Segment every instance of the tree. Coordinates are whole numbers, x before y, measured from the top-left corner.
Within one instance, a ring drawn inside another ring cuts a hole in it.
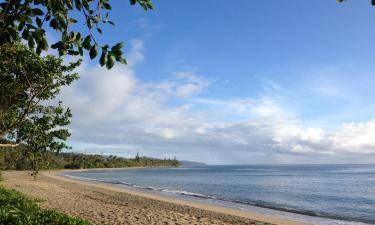
[[[113,67],[115,60],[125,64],[126,62],[122,55],[122,51],[123,43],[119,43],[111,47],[107,44],[101,45],[95,40],[95,35],[102,33],[101,25],[106,24],[115,25],[109,18],[109,13],[112,9],[109,0],[6,0],[0,3],[0,45],[17,42],[23,39],[27,42],[30,49],[34,49],[38,55],[43,51],[47,51],[49,47],[58,50],[60,56],[67,55],[83,55],[84,50],[88,51],[91,59],[95,58],[98,54],[99,49],[101,48],[100,65],[105,66],[109,69]],[[60,34],[59,40],[51,45],[47,42],[46,33],[47,28],[53,30]],[[153,9],[152,0],[130,0],[131,5],[138,5],[142,6],[144,10]],[[72,25],[76,24],[80,20],[77,18],[73,18],[73,14],[83,16],[84,27],[88,28],[86,32],[82,32],[80,28]]]
[[[62,59],[51,56],[42,57],[32,51],[27,47],[21,44],[4,44],[0,46],[0,134],[0,138],[4,137],[14,142],[11,144],[0,144],[0,147],[3,146],[13,147],[21,145],[26,146],[28,150],[26,152],[34,164],[37,163],[43,152],[58,152],[67,147],[64,141],[71,135],[65,127],[70,124],[71,113],[69,108],[65,109],[62,105],[63,102],[53,103],[54,98],[58,95],[61,87],[70,85],[74,80],[78,79],[78,75],[72,72],[79,64],[79,62],[66,65],[62,65]],[[34,169],[38,166],[35,164]]]
[[[137,162],[140,162],[140,157],[138,151],[135,157],[135,161]]]

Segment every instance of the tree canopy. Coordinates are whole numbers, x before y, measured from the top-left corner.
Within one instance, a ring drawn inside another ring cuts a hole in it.
[[[102,33],[101,25],[106,24],[114,25],[114,22],[110,20],[109,13],[113,8],[108,0],[6,0],[0,4],[0,45],[7,43],[13,43],[23,39],[31,49],[35,49],[36,53],[39,54],[43,51],[47,51],[49,47],[57,50],[61,56],[66,55],[82,56],[85,50],[88,51],[91,59],[96,58],[101,49],[100,59],[99,61],[101,66],[105,65],[108,69],[112,68],[115,62],[126,63],[122,51],[123,43],[121,42],[113,46],[106,44],[101,44],[96,41],[95,36]],[[144,10],[153,9],[152,0],[130,0],[130,5],[140,5]],[[59,40],[52,44],[49,44],[46,35],[47,28],[53,30],[60,34]],[[80,27],[72,26],[80,21],[87,29],[85,33]],[[82,19],[73,17],[73,15],[82,15]]]
[[[64,142],[70,135],[69,131],[64,127],[70,124],[71,111],[63,107],[61,102],[54,102],[61,88],[70,84],[79,77],[77,74],[72,72],[75,67],[79,65],[79,62],[66,65],[62,65],[62,59],[52,56],[41,57],[27,47],[21,44],[5,44],[0,46],[0,137],[6,136],[8,140],[12,140],[13,144],[0,144],[0,146],[16,146],[22,144],[27,145],[29,150],[34,153],[39,153],[47,151],[53,152],[57,152],[67,147]]]

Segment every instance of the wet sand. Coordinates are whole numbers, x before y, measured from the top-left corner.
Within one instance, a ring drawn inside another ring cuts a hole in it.
[[[160,225],[173,224],[187,225],[188,224],[216,225],[227,224],[244,224],[267,225],[273,224],[286,225],[303,225],[304,223],[291,221],[274,217],[261,215],[254,213],[231,209],[224,208],[180,199],[172,198],[134,191],[112,185],[95,182],[88,182],[70,179],[63,177],[57,175],[58,171],[49,172],[45,171],[40,174],[35,182],[29,172],[17,171],[3,171],[4,182],[1,185],[24,193],[32,198],[38,199],[38,204],[43,208],[52,209],[96,223],[100,223],[117,225],[124,224],[142,224],[147,225],[156,224]]]

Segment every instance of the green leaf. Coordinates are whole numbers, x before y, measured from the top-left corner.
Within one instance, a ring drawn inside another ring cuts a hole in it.
[[[43,42],[43,38],[45,38],[45,31],[43,29],[39,28],[36,31],[32,32],[32,34],[36,42],[39,44],[42,42]]]
[[[93,21],[92,22],[93,19],[92,18],[88,18],[86,21],[87,26],[90,30],[91,29],[93,24],[92,25]]]
[[[84,40],[82,44],[82,45],[86,50],[90,50],[91,48],[91,39],[90,35],[87,35]]]
[[[81,11],[82,6],[80,0],[75,0],[75,5],[77,10],[80,11]]]
[[[26,40],[28,40],[30,35],[29,36],[29,31],[30,30],[26,29],[22,32],[22,38]]]
[[[42,50],[41,49],[39,46],[37,46],[36,51],[37,54],[40,55]]]
[[[31,24],[26,24],[27,28],[32,29],[36,29],[38,28],[33,25]],[[31,20],[31,22],[32,22],[32,21]]]
[[[99,61],[101,66],[104,66],[106,63],[106,52],[104,51],[103,50]]]
[[[153,4],[151,2],[147,2],[147,4],[148,8],[153,10],[154,8]]]
[[[113,9],[112,8],[110,4],[106,2],[103,3],[103,8],[109,10]]]
[[[112,49],[120,50],[124,45],[124,43],[122,42],[117,43],[114,47],[113,45]]]
[[[25,21],[24,21],[20,22],[20,24],[18,26],[18,31],[20,31],[24,28],[25,24]]]
[[[83,48],[82,47],[78,47],[78,51],[81,57],[82,55],[83,57]]]
[[[38,27],[42,27],[42,20],[38,17],[36,17],[36,22],[38,26]]]
[[[63,46],[63,42],[62,41],[58,41],[60,42],[57,42],[51,45],[52,50],[53,49],[56,49],[62,47]]]
[[[90,50],[89,54],[91,59],[95,58],[97,55],[97,45],[93,45]]]
[[[124,58],[120,57],[119,60],[116,60],[125,65],[127,65],[127,62]]]
[[[42,36],[41,41],[38,46],[39,48],[40,46],[41,50],[46,50],[44,51],[48,50],[48,44],[47,40],[45,36]]]
[[[35,43],[32,36],[29,36],[28,40],[28,44],[29,48],[33,49],[35,45]]]
[[[68,50],[68,54],[71,55],[76,56],[80,54],[79,51],[72,50]]]
[[[57,29],[58,25],[58,20],[55,18],[51,20],[49,25],[51,25],[49,26],[55,29]]]
[[[108,54],[107,57],[106,67],[107,69],[111,69],[114,65],[114,57],[110,54]]]
[[[97,28],[97,31],[101,34],[102,34],[102,30],[99,28]]]
[[[35,17],[35,15],[38,16],[44,15],[43,11],[42,10],[38,8],[34,8],[33,10],[32,8],[32,13]]]
[[[90,10],[89,1],[87,0],[82,0],[82,4],[86,10]]]

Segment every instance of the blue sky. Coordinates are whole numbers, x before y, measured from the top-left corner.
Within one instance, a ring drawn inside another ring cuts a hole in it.
[[[216,82],[205,94],[209,97],[227,98],[257,96],[262,90],[261,80],[273,80],[286,86],[304,85],[303,82],[317,76],[350,81],[374,68],[373,63],[375,48],[373,41],[375,37],[374,23],[375,19],[375,9],[366,0],[358,1],[350,1],[344,4],[338,4],[334,1],[323,1],[292,1],[288,4],[278,1],[242,1],[236,4],[229,4],[224,1],[202,1],[198,4],[187,1],[179,1],[174,4],[166,1],[155,2],[156,10],[146,14],[140,9],[128,8],[125,2],[113,8],[126,8],[129,15],[129,23],[133,30],[123,29],[116,27],[115,36],[119,40],[137,38],[142,38],[146,47],[144,53],[148,59],[137,67],[137,73],[140,78],[146,80],[157,80],[165,78],[177,70],[185,69],[194,71]],[[315,97],[311,101],[313,107],[318,109],[314,114],[325,114],[332,110],[331,103]],[[348,118],[352,120],[370,119],[365,115]],[[123,21],[124,16],[115,14],[114,21]],[[336,70],[333,74],[319,74],[331,69]],[[305,116],[311,117],[310,108]],[[302,71],[306,68],[318,71]],[[346,70],[353,70],[345,74]]]
[[[374,98],[375,70],[375,8],[366,0],[352,0],[342,4],[325,0],[306,1],[297,0],[285,2],[276,0],[260,1],[239,1],[235,2],[206,0],[202,1],[154,1],[155,11],[145,12],[139,8],[129,6],[127,1],[113,1],[112,19],[116,22],[116,27],[105,27],[99,41],[114,43],[126,41],[126,56],[130,63],[128,67],[118,66],[110,71],[101,70],[94,62],[87,61],[80,71],[82,79],[63,93],[62,98],[66,104],[71,106],[74,114],[71,143],[76,150],[130,156],[136,152],[157,157],[177,156],[182,159],[202,161],[215,164],[230,163],[348,163],[375,162],[375,143],[371,138],[375,133]]]

